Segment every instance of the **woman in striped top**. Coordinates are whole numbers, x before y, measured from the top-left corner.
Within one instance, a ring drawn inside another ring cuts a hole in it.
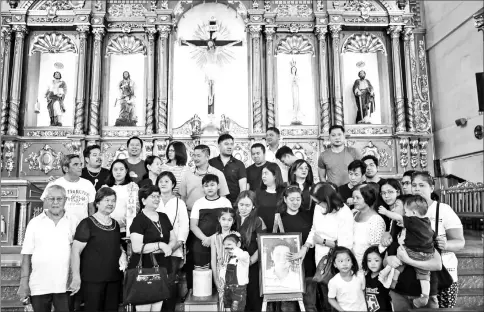
[[[169,171],[173,173],[176,179],[176,186],[173,191],[176,196],[180,198],[178,191],[181,184],[181,179],[185,171],[188,170],[187,163],[187,153],[185,145],[181,142],[177,141],[172,141],[168,146],[166,150],[167,159],[166,163],[162,165],[162,171]]]

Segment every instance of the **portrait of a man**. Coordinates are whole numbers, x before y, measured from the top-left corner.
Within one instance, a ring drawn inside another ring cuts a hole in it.
[[[292,261],[288,259],[291,254],[296,253],[300,250],[300,234],[294,234],[289,233],[285,234],[275,234],[261,235],[259,240],[260,242],[260,251],[262,282],[261,287],[263,294],[296,293],[300,293],[304,291],[303,281],[304,279],[301,261]]]

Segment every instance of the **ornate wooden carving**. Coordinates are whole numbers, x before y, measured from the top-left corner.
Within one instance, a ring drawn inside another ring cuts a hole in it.
[[[275,27],[266,27],[264,31],[266,36],[266,68],[267,90],[267,127],[273,127],[276,125],[275,112],[274,85],[274,60],[273,49],[274,51],[273,42],[273,36],[275,32]]]
[[[11,37],[12,29],[8,26],[2,26],[1,31],[1,39],[2,49],[0,55],[2,82],[1,89],[2,87],[1,100],[1,109],[2,109],[0,125],[0,134],[5,134],[7,130],[8,124],[8,94],[10,66],[11,52]]]
[[[89,135],[99,135],[99,122],[100,100],[101,78],[101,64],[102,58],[101,53],[103,37],[105,33],[104,27],[95,27],[92,31],[94,35],[94,54],[92,62],[93,70],[92,68],[91,87],[91,101],[90,106],[89,131]]]
[[[334,87],[335,91],[334,106],[334,123],[337,125],[344,125],[344,119],[343,104],[341,83],[340,64],[340,59],[339,55],[340,47],[340,34],[342,26],[338,24],[334,25],[329,25],[330,29],[332,38],[332,43],[334,54],[333,60],[334,64]]]
[[[78,67],[77,87],[76,94],[75,112],[74,123],[74,133],[78,135],[84,134],[84,121],[85,99],[85,87],[86,65],[86,55],[87,33],[89,30],[89,26],[85,25],[83,26],[77,26],[76,30],[79,34],[79,44]]]
[[[394,86],[395,94],[395,100],[396,126],[396,132],[406,132],[405,121],[405,109],[403,95],[403,90],[401,65],[400,48],[400,43],[399,41],[402,28],[401,26],[390,26],[387,32],[391,35],[392,45],[393,67]]]

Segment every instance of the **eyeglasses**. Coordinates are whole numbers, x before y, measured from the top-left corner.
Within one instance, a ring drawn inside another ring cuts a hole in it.
[[[108,199],[106,198],[101,201],[107,204],[111,204],[114,203],[115,205],[116,201],[117,200]]]
[[[383,196],[390,195],[397,193],[394,191],[388,191],[386,192],[381,192],[382,197]]]
[[[147,197],[150,197],[152,199],[159,199],[162,197],[160,195],[156,195],[152,194]]]
[[[65,197],[46,197],[45,200],[46,200],[50,203],[58,202],[62,202],[67,198]]]

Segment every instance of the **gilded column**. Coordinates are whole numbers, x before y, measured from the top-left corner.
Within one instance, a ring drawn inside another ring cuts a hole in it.
[[[92,31],[94,35],[94,48],[93,46],[94,53],[92,61],[91,91],[90,113],[89,124],[89,135],[99,135],[99,122],[100,100],[101,80],[101,76],[102,48],[103,38],[105,31],[104,27],[95,27]]]
[[[266,36],[266,51],[267,55],[266,62],[266,68],[267,90],[267,127],[275,127],[275,111],[274,88],[274,67],[273,44],[273,36],[275,32],[275,27],[266,27],[264,31]]]
[[[24,25],[14,25],[13,30],[15,33],[15,42],[12,74],[10,96],[10,101],[8,119],[8,128],[7,135],[17,135],[18,133],[19,108],[20,104],[23,60],[24,40],[25,36],[27,33],[27,27]]]
[[[318,58],[319,58],[320,94],[320,132],[323,133],[328,133],[330,125],[330,115],[329,92],[327,82],[328,81],[327,64],[326,36],[328,31],[327,26],[316,26],[316,29],[315,29],[319,44],[319,53]]]
[[[396,112],[396,132],[406,132],[405,121],[405,109],[403,96],[402,79],[401,61],[400,50],[400,34],[402,30],[402,26],[393,25],[389,27],[388,32],[391,36],[392,42],[393,74],[394,78],[395,104],[394,104]]]
[[[1,33],[1,37],[2,47],[0,55],[1,59],[0,73],[2,76],[2,82],[1,89],[2,87],[1,100],[1,113],[0,132],[3,136],[7,131],[8,119],[8,92],[10,67],[11,51],[11,35],[12,31],[9,26],[2,26]]]
[[[260,41],[261,25],[250,25],[249,30],[252,42],[252,95],[253,117],[253,133],[263,133],[263,116],[261,98],[261,52]]]
[[[334,55],[333,59],[334,71],[334,88],[335,92],[334,99],[334,124],[339,125],[344,125],[344,116],[343,105],[341,84],[340,67],[340,32],[343,26],[339,25],[329,25],[330,29],[332,38],[333,51]]]
[[[84,123],[85,87],[86,65],[86,55],[87,33],[89,30],[89,26],[85,25],[81,25],[76,28],[79,34],[79,43],[78,66],[78,76],[77,81],[78,81],[76,93],[75,111],[74,126],[74,134],[80,135],[84,134]]]
[[[27,219],[27,203],[23,202],[20,203],[19,218],[18,237],[17,241],[17,245],[21,246],[23,243],[27,222],[26,217]]]
[[[415,61],[415,49],[413,29],[412,27],[405,27],[403,32],[404,46],[405,73],[406,89],[407,93],[406,95],[407,99],[406,106],[407,112],[406,116],[407,126],[407,130],[410,132],[416,132],[415,123],[415,110],[413,93],[415,92],[415,87],[412,80],[412,61]]]
[[[156,133],[161,134],[166,134],[168,131],[168,79],[168,40],[171,29],[171,27],[167,25],[159,25],[157,29],[159,33],[158,48],[158,62],[157,77],[158,75],[157,84],[157,118]]]
[[[157,31],[155,27],[146,27],[145,31],[148,37],[148,52],[147,50],[148,58],[147,60],[148,62],[147,92],[146,109],[145,134],[152,134],[154,127],[154,70],[154,65],[155,35]]]

